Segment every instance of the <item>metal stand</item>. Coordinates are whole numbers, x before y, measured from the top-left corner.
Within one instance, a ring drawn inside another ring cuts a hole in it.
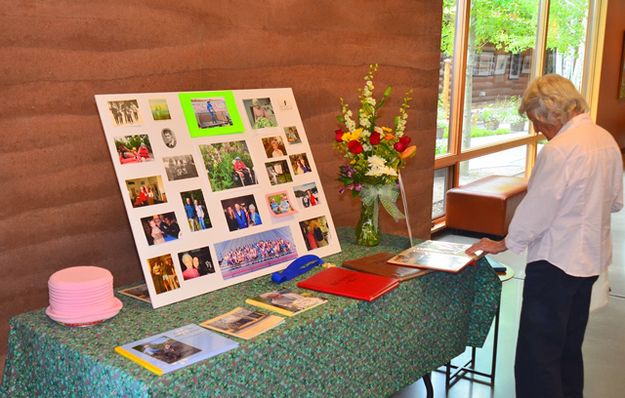
[[[426,398],[434,398],[434,393],[433,386],[431,380],[431,373],[428,373],[422,377],[426,390]]]
[[[475,370],[476,360],[476,348],[471,346],[471,359],[462,366],[453,365],[450,360],[445,366],[445,382],[446,390],[448,390],[462,378],[494,387],[495,382],[496,363],[498,340],[500,308],[498,305],[494,320],[495,323],[494,328],[493,349],[490,373],[486,373]],[[487,381],[476,378],[475,376],[480,376],[489,380]],[[454,370],[452,374],[452,369]]]

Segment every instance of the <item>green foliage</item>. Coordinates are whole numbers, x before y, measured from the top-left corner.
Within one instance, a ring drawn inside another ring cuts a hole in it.
[[[498,50],[514,53],[519,53],[534,47],[537,25],[537,19],[539,4],[539,0],[473,0],[471,7],[471,28],[474,35],[474,48],[479,52],[484,45],[491,44]],[[552,0],[550,6],[549,25],[547,45],[547,49],[558,49],[559,52],[566,53],[577,50],[584,39],[588,9],[588,0]],[[455,30],[456,0],[443,0],[443,10],[441,40],[441,52],[446,56],[452,56]]]
[[[206,145],[200,145],[200,150],[206,167],[208,171],[211,187],[213,191],[220,191],[231,188],[235,186],[233,171],[234,173],[233,161],[236,157],[240,157],[243,162],[251,169],[253,165],[251,157],[244,141],[238,141],[229,143]]]
[[[488,136],[501,135],[509,134],[511,131],[510,129],[500,128],[499,128],[495,130],[490,130],[478,127],[472,127],[471,130],[471,138],[486,137]]]

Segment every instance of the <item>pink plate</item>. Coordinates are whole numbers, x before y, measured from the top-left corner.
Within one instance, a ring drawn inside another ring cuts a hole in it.
[[[55,312],[49,307],[46,308],[46,314],[52,319],[58,322],[66,324],[79,324],[90,323],[98,321],[102,321],[111,318],[119,313],[119,312],[123,306],[122,302],[114,296],[111,301],[111,305],[106,309],[93,313],[82,311],[77,312],[71,311],[60,313]]]

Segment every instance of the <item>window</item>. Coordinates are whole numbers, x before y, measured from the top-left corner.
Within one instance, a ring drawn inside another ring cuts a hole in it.
[[[444,216],[445,192],[450,188],[490,175],[526,175],[533,165],[542,136],[534,133],[528,120],[517,113],[521,97],[530,80],[535,76],[545,73],[558,73],[572,80],[581,91],[584,84],[584,72],[587,68],[587,22],[591,17],[591,8],[602,0],[460,0],[443,0],[440,73],[432,218],[439,219]]]

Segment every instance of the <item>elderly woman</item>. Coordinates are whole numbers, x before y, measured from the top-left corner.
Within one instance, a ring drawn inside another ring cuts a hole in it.
[[[466,250],[470,255],[479,250],[489,253],[497,253],[508,249],[520,253],[527,248],[527,263],[515,366],[516,398],[535,397],[583,397],[583,361],[581,348],[588,318],[592,286],[600,273],[605,271],[611,260],[610,214],[623,208],[623,169],[620,151],[612,136],[605,130],[594,124],[587,112],[588,105],[570,81],[558,75],[541,76],[530,83],[523,96],[518,113],[526,113],[536,131],[542,133],[549,141],[539,154],[529,182],[527,193],[517,209],[505,240],[497,241],[483,239]]]
[[[200,275],[198,268],[199,264],[200,263],[194,264],[192,256],[187,253],[182,255],[181,263],[182,273],[184,280],[187,280],[199,277]]]

